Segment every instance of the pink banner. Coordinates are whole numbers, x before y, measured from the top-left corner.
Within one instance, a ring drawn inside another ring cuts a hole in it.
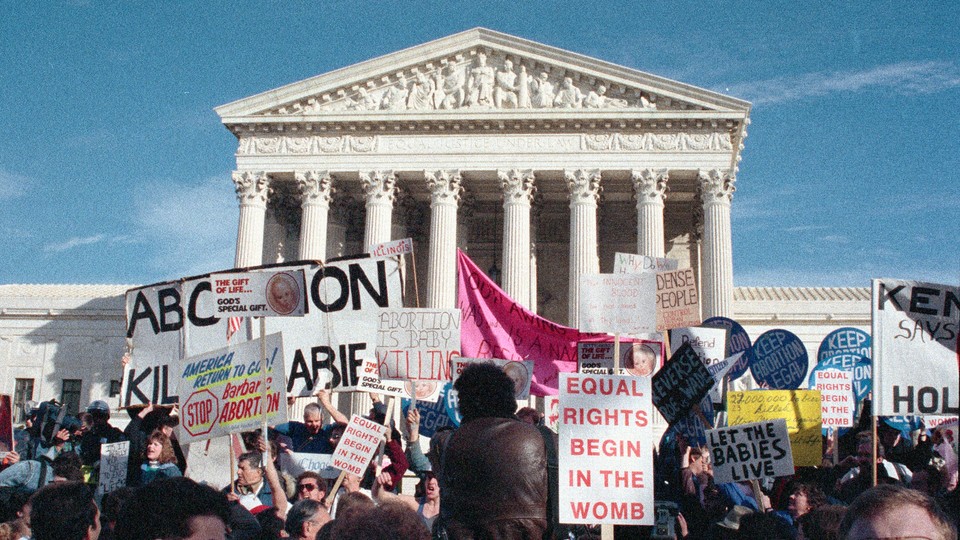
[[[605,334],[587,334],[575,329],[559,325],[539,316],[518,304],[499,288],[466,254],[458,250],[458,306],[461,310],[461,355],[470,358],[499,358],[511,360],[534,360],[534,373],[530,394],[541,396],[558,394],[559,372],[577,372],[577,341],[595,342],[613,341],[613,337]],[[621,340],[624,344],[633,340]]]

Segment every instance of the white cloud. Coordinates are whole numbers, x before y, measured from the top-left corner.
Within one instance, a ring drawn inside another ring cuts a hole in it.
[[[787,227],[782,230],[785,232],[808,232],[826,230],[830,228],[829,226],[825,225],[800,225],[794,226]]]
[[[862,70],[809,73],[790,77],[781,77],[760,81],[743,83],[724,87],[723,91],[750,101],[756,105],[788,102],[836,93],[857,92],[871,87],[888,88],[897,93],[907,95],[933,93],[960,86],[960,68],[955,62],[941,61],[903,62],[878,66]]]
[[[25,176],[10,172],[4,169],[0,169],[0,201],[12,199],[19,197],[26,193],[26,189],[31,183],[30,179]]]
[[[133,237],[138,238],[148,246],[143,252],[145,268],[155,280],[199,274],[232,266],[234,256],[238,208],[228,173],[189,185],[177,184],[170,182],[157,182],[142,186],[135,197],[134,218],[137,230]]]
[[[62,242],[46,244],[44,247],[44,251],[57,253],[67,251],[82,246],[86,246],[96,244],[104,241],[105,236],[101,234],[84,237],[74,237]]]

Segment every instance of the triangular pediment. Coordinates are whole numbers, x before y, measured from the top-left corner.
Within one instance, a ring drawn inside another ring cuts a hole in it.
[[[565,111],[575,115],[602,111],[661,112],[703,111],[726,112],[749,112],[750,103],[707,90],[483,28],[477,28],[357,64],[218,107],[215,111],[227,122],[229,118],[309,116],[313,118],[350,116],[365,117],[424,115],[442,117],[450,115],[529,112],[532,117],[539,113]]]

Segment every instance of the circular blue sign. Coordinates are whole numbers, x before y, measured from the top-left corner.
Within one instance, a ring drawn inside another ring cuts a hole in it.
[[[457,391],[453,389],[453,383],[446,383],[440,400],[445,404],[446,411],[453,424],[458,427],[460,426],[462,420],[462,416],[459,411]]]
[[[842,327],[828,334],[821,343],[818,350],[817,361],[821,362],[827,358],[840,353],[847,353],[856,354],[866,358],[871,358],[872,352],[872,340],[870,334],[862,330],[850,327]]]
[[[724,317],[711,317],[703,322],[700,326],[715,328],[725,328],[729,330],[727,341],[728,356],[732,356],[740,352],[744,353],[738,361],[727,374],[728,380],[734,380],[740,378],[746,371],[752,359],[752,347],[750,337],[744,328],[737,321]]]
[[[451,426],[455,425],[453,419],[449,416],[447,408],[447,392],[450,390],[449,385],[445,385],[436,401],[417,400],[416,405],[417,409],[420,413],[420,422],[419,431],[420,435],[427,437],[432,437],[438,429],[447,426]],[[404,397],[400,402],[405,415],[410,407],[411,400]]]
[[[772,389],[790,390],[799,388],[806,377],[809,364],[806,348],[800,338],[788,331],[781,329],[775,329],[766,332],[759,337],[753,345],[753,357],[749,367],[754,379],[764,387]]]

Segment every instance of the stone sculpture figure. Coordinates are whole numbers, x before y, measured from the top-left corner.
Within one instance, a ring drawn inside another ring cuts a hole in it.
[[[465,94],[464,90],[465,72],[452,63],[447,65],[447,71],[443,81],[442,90],[444,95],[443,104],[443,109],[451,109],[458,108],[463,105]]]
[[[408,91],[406,84],[406,78],[400,77],[395,85],[388,88],[381,98],[380,108],[384,110],[391,110],[396,111],[401,110],[405,110]]]
[[[538,108],[553,108],[555,95],[553,84],[549,82],[547,72],[541,72],[537,80],[533,81],[531,85],[533,90],[531,100],[533,107]]]
[[[494,103],[497,109],[504,108],[504,104],[514,108],[518,108],[518,97],[516,91],[517,89],[515,84],[517,76],[513,71],[513,65],[510,60],[506,60],[503,65],[503,69],[496,73],[496,85],[494,91]]]
[[[478,63],[476,67],[472,68],[470,72],[470,77],[467,83],[469,93],[467,104],[471,106],[491,107],[493,104],[493,91],[495,79],[495,73],[494,69],[486,64],[487,56],[481,52],[477,58]]]
[[[530,84],[531,82],[525,66],[521,65],[518,80],[517,88],[518,108],[532,108],[530,89]]]
[[[588,94],[584,102],[584,106],[588,108],[623,108],[628,106],[628,102],[625,100],[613,98],[606,96],[607,89],[604,85],[600,85],[596,91],[591,90]]]
[[[357,95],[357,99],[351,108],[364,111],[375,110],[379,110],[379,100],[374,96],[368,92],[366,88],[359,88]]]
[[[563,108],[580,108],[583,100],[583,95],[579,88],[574,85],[571,77],[565,77],[560,90],[556,95],[554,103],[557,106]]]
[[[428,110],[433,108],[434,81],[428,77],[425,73],[419,73],[410,88],[407,100],[407,109],[414,110]]]
[[[436,109],[442,109],[444,101],[446,95],[443,88],[444,80],[442,70],[438,68],[433,75],[433,84],[434,90],[432,98],[433,107]]]

